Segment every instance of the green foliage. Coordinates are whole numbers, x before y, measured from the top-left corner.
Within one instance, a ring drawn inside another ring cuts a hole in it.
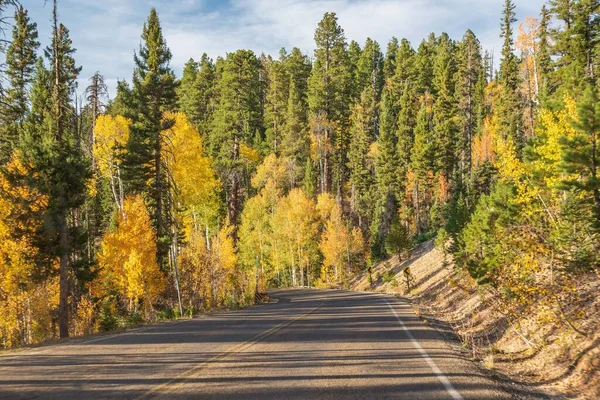
[[[386,239],[386,249],[388,254],[392,255],[396,254],[400,254],[411,249],[412,242],[408,228],[397,217],[393,220],[390,231]]]
[[[39,46],[37,24],[31,21],[27,11],[20,5],[14,15],[14,26],[12,32],[12,40],[8,46],[6,53],[6,75],[8,79],[9,86],[5,93],[2,93],[2,101],[0,105],[0,163],[4,163],[9,158],[13,148],[17,146],[19,141],[28,111],[28,90],[35,68],[37,51]]]
[[[128,106],[133,122],[130,128],[130,135],[125,156],[123,174],[127,193],[144,194],[152,211],[153,223],[159,244],[158,255],[159,265],[163,265],[168,255],[168,246],[171,240],[166,228],[169,211],[167,206],[168,186],[167,177],[163,167],[162,155],[163,139],[161,134],[172,122],[163,120],[164,113],[175,108],[176,93],[175,76],[169,65],[172,55],[163,36],[158,14],[153,7],[143,28],[139,50],[134,56],[135,67],[133,77],[133,86],[131,94],[127,96],[131,102]]]
[[[578,189],[592,206],[596,220],[595,227],[600,232],[600,100],[595,86],[588,86],[583,99],[576,110],[578,115],[577,122],[572,123],[577,133],[572,137],[563,136],[560,140],[563,161],[562,168],[574,178],[564,180],[564,187]]]

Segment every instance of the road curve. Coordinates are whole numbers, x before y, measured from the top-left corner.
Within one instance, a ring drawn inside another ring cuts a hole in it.
[[[530,398],[529,394],[516,392],[491,379],[445,341],[438,332],[416,317],[407,304],[391,296],[331,290],[276,290],[269,293],[277,302],[237,311],[142,328],[124,333],[81,339],[0,356],[0,399],[218,399],[297,400],[314,399],[493,399]]]

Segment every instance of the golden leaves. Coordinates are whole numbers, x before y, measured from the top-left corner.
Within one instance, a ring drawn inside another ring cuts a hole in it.
[[[164,287],[164,277],[156,261],[156,235],[150,221],[150,216],[142,198],[138,195],[124,199],[123,212],[116,211],[116,229],[105,234],[98,257],[100,268],[100,275],[106,291],[116,290],[134,304],[143,299],[146,310],[150,307],[152,302]]]
[[[131,120],[119,115],[114,117],[109,115],[101,115],[97,118],[94,133],[93,154],[98,163],[98,167],[102,175],[109,178],[114,172],[115,166],[120,162],[120,158],[129,139]]]
[[[162,133],[164,142],[163,153],[175,190],[175,199],[184,210],[184,221],[190,230],[194,216],[189,218],[192,214],[203,219],[205,224],[209,218],[215,218],[218,211],[219,201],[217,193],[220,187],[220,183],[217,178],[210,159],[204,155],[203,142],[199,133],[183,113],[167,113],[164,118],[175,121],[173,126]]]

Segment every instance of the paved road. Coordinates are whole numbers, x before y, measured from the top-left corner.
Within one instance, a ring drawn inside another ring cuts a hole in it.
[[[380,399],[510,399],[516,396],[482,373],[442,339],[439,333],[417,318],[404,302],[389,296],[340,291],[278,290],[270,293],[279,302],[233,312],[144,328],[124,333],[77,340],[0,357],[0,399],[40,398],[69,399],[146,399],[151,398],[182,399]]]

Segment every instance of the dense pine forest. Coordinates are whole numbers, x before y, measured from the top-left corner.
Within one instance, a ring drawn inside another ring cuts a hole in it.
[[[241,49],[213,60],[205,54],[189,60],[179,78],[170,66],[171,54],[156,11],[152,9],[142,28],[131,80],[119,82],[116,95],[111,100],[101,71],[83,78],[69,31],[58,19],[57,0],[46,6],[53,16],[51,37],[41,38],[26,9],[13,0],[0,0],[5,36],[0,111],[0,347],[13,347],[225,308],[253,304],[256,292],[271,287],[347,287],[354,275],[395,254],[405,254],[416,244],[434,238],[444,245],[456,268],[467,273],[482,286],[496,291],[497,302],[508,313],[523,314],[534,308],[547,307],[549,321],[558,317],[575,327],[579,315],[564,315],[561,304],[577,300],[582,277],[600,271],[600,0],[550,0],[538,15],[517,22],[514,1],[506,0],[498,22],[503,44],[500,61],[469,29],[462,38],[434,32],[418,43],[392,38],[386,43],[348,41],[334,13],[326,13],[315,29],[315,49],[283,49],[275,56]],[[89,79],[87,89],[76,86],[80,79]]]

